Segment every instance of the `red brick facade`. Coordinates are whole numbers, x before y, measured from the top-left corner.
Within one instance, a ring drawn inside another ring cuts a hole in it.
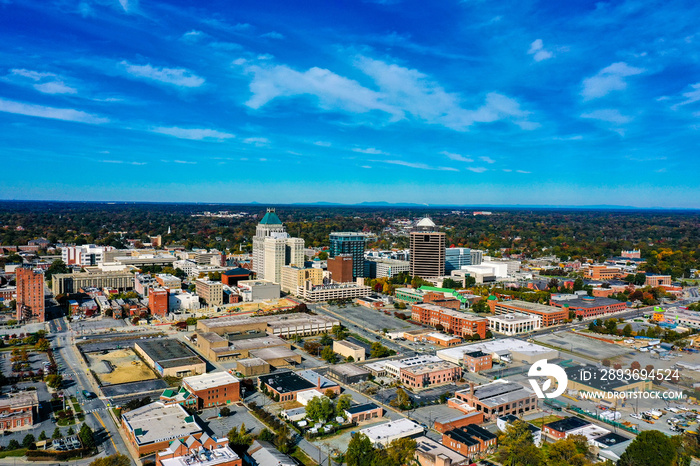
[[[148,299],[149,305],[149,309],[152,315],[165,316],[168,314],[168,303],[169,291],[166,289],[152,289],[149,294]]]
[[[36,320],[39,322],[45,322],[44,281],[44,274],[29,267],[17,267],[16,272],[17,298],[16,302],[17,314],[17,320],[23,321]]]
[[[477,333],[483,340],[486,336],[486,332],[488,327],[488,321],[486,318],[472,314],[460,312],[450,309],[429,304],[413,304],[411,308],[412,312],[412,320],[425,324],[433,326],[440,325],[447,332],[463,337],[470,337]]]

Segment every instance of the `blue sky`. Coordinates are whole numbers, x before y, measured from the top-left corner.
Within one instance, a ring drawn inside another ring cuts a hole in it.
[[[700,5],[693,1],[560,2],[463,0],[438,2],[377,0],[276,2],[240,1],[168,2],[147,0],[0,0],[0,151],[5,171],[0,183],[0,199],[117,200],[286,203],[387,201],[438,204],[492,204],[617,205],[700,208]]]

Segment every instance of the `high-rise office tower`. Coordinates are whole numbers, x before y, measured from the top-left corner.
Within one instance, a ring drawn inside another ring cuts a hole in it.
[[[445,265],[445,249],[446,237],[445,233],[436,231],[436,226],[434,222],[426,217],[418,222],[410,233],[410,270],[411,276],[426,277],[438,277],[444,275]]]
[[[44,283],[44,272],[40,269],[35,269],[25,266],[21,266],[16,269],[16,275],[17,297],[16,302],[17,316],[17,320],[24,321],[37,320],[40,322],[45,322]]]
[[[253,240],[253,257],[252,270],[257,273],[257,278],[265,279],[265,248],[264,244],[265,238],[274,233],[285,233],[285,229],[281,221],[275,212],[275,208],[268,208],[266,213],[256,228],[256,234]]]
[[[462,266],[467,266],[472,265],[471,260],[472,254],[469,248],[452,247],[446,249],[445,262],[445,275],[450,275],[450,272],[454,270],[460,270]]]
[[[359,277],[364,277],[365,260],[364,255],[366,241],[366,237],[363,233],[351,232],[334,232],[330,234],[330,245],[329,256],[333,258],[339,255],[347,255],[352,256],[353,265],[353,280]]]

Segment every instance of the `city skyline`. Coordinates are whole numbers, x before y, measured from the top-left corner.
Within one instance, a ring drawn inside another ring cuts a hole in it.
[[[695,21],[700,7],[679,1],[653,6],[643,1],[578,4],[547,2],[502,2],[496,5],[476,0],[429,5],[413,1],[379,0],[342,5],[334,2],[272,3],[263,10],[259,4],[215,2],[195,8],[180,2],[98,0],[38,2],[1,2],[4,48],[0,73],[0,123],[7,176],[0,185],[0,198],[26,200],[259,203],[263,204],[327,202],[349,204],[380,201],[437,205],[608,205],[669,208],[700,208],[697,147],[700,112],[700,72]]]

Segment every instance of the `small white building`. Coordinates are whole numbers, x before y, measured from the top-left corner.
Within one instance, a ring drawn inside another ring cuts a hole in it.
[[[398,439],[420,435],[424,434],[424,428],[418,424],[408,419],[403,418],[398,420],[382,424],[377,425],[360,430],[360,433],[365,435],[376,445],[387,446],[393,441]]]
[[[492,332],[504,334],[510,336],[534,331],[540,329],[542,320],[541,316],[532,314],[509,313],[505,314],[490,316],[486,316],[489,322],[489,328]]]
[[[309,390],[297,393],[297,401],[304,406],[308,405],[309,401],[316,397],[324,397],[323,393],[315,389]]]

